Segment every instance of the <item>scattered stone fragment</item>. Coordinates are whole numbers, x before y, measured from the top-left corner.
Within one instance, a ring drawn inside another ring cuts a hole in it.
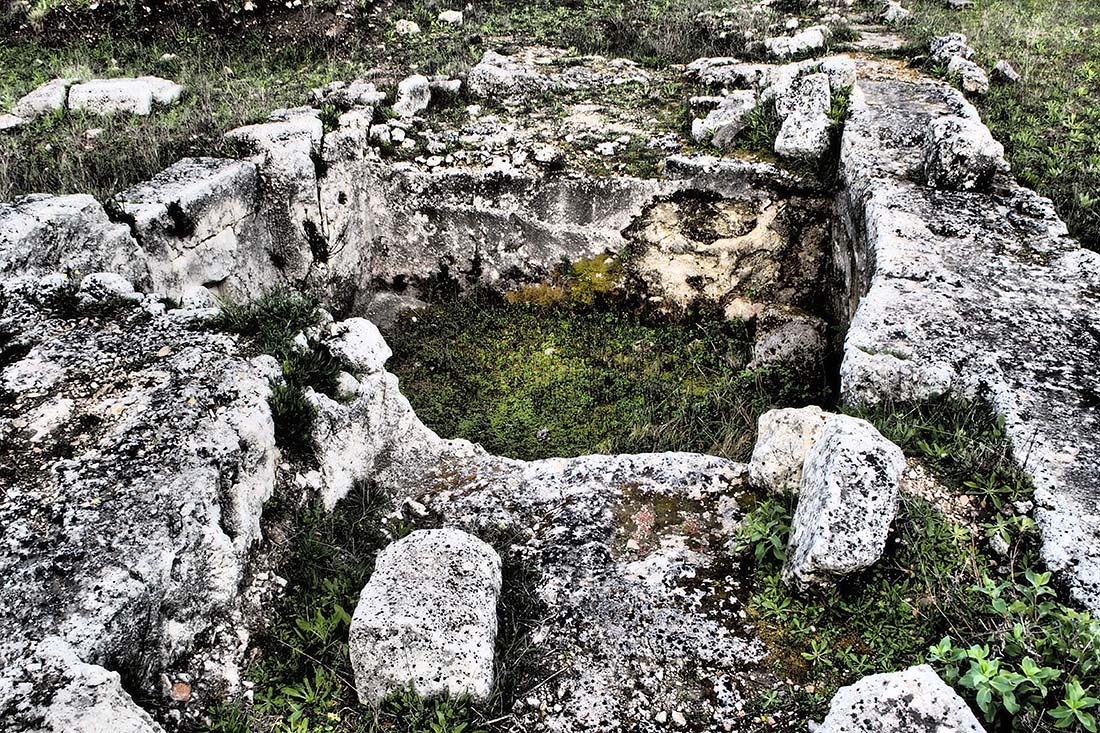
[[[698,142],[711,142],[720,149],[732,148],[737,137],[746,125],[750,114],[757,104],[756,92],[750,90],[733,91],[721,101],[715,109],[702,119],[694,119],[692,126],[692,135]]]
[[[1019,83],[1021,79],[1020,75],[1008,60],[1003,59],[998,61],[992,70],[991,75],[993,80],[1000,84],[1009,85],[1013,85]]]
[[[934,188],[957,190],[976,190],[984,188],[998,171],[1007,169],[1003,146],[995,140],[986,126],[974,117],[948,116],[935,119],[927,130],[923,151],[923,167],[927,183]]]
[[[24,118],[11,114],[0,114],[0,132],[12,130],[22,126],[27,122]]]
[[[816,729],[816,733],[903,733],[933,730],[939,733],[986,733],[964,700],[927,665],[918,665],[902,671],[865,677],[854,684],[840,689],[832,699],[827,717]]]
[[[782,578],[786,584],[803,591],[832,584],[836,579],[871,566],[881,557],[897,508],[898,486],[906,464],[901,450],[885,438],[867,421],[843,415],[833,415],[828,418],[819,436],[806,453],[799,488],[799,501],[793,518]]]
[[[816,73],[796,78],[789,84],[778,88],[775,94],[775,111],[782,120],[794,115],[809,117],[825,115],[829,112],[831,101],[829,76],[823,73]]]
[[[345,111],[358,107],[372,107],[385,101],[386,97],[385,93],[378,91],[374,83],[363,80],[355,80],[350,82],[340,81],[334,81],[322,87],[310,90],[309,99],[311,104],[317,107],[330,104],[340,110]]]
[[[797,493],[802,477],[803,464],[807,452],[819,436],[829,415],[816,405],[802,408],[786,408],[770,410],[758,418],[758,430],[757,439],[749,465],[750,481],[756,486],[778,494]]]
[[[533,150],[533,160],[538,166],[547,170],[557,170],[564,166],[565,160],[565,153],[560,149],[550,145],[540,145]]]
[[[420,26],[416,22],[405,19],[400,19],[395,23],[394,32],[399,35],[409,36],[412,35],[419,35],[421,32]]]
[[[983,70],[974,62],[961,56],[953,56],[947,65],[947,72],[949,76],[957,78],[963,91],[969,94],[983,95],[988,93],[990,85],[989,79]]]
[[[12,110],[12,114],[25,118],[33,118],[43,114],[60,112],[65,109],[69,88],[78,80],[73,78],[57,78],[38,87],[17,101]]]
[[[907,20],[910,16],[910,11],[904,7],[896,0],[887,0],[886,5],[881,15],[882,20],[887,23],[898,24]]]
[[[167,106],[176,103],[185,89],[179,84],[157,77],[140,77],[135,79],[98,79],[75,84],[69,89],[68,102],[70,109],[106,115],[123,113],[146,116],[151,113],[155,104]]]
[[[544,90],[553,86],[552,82],[546,77],[506,56],[488,50],[480,62],[469,71],[467,77],[467,89],[474,98],[490,98],[505,102],[513,101],[518,93]]]
[[[824,362],[827,345],[826,339],[827,325],[824,320],[795,308],[769,304],[757,318],[752,359],[749,369],[778,369],[789,375],[791,379],[811,383],[819,381],[824,373]]]
[[[421,75],[413,75],[399,83],[395,102],[393,106],[394,111],[402,117],[411,117],[428,108],[431,101],[431,92],[429,80]]]
[[[933,62],[946,64],[955,56],[960,56],[966,59],[973,58],[975,51],[968,44],[968,39],[964,34],[954,33],[934,38],[930,43],[930,55]]]
[[[474,536],[455,529],[419,530],[385,548],[377,557],[374,573],[362,592],[350,628],[349,648],[360,702],[374,705],[387,695],[410,686],[421,696],[467,695],[476,700],[486,700],[492,692],[494,675],[494,646],[497,629],[497,604],[501,588],[501,560],[493,548]]]
[[[462,11],[452,10],[444,10],[439,13],[438,18],[441,22],[453,25],[462,25],[464,20]]]

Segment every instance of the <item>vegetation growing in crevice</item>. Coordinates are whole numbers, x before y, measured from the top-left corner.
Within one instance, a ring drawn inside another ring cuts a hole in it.
[[[271,290],[249,303],[221,302],[221,312],[210,321],[211,327],[248,337],[257,352],[273,356],[282,366],[282,380],[272,380],[270,401],[275,427],[277,445],[294,457],[307,458],[311,455],[311,436],[316,410],[304,394],[307,387],[331,396],[336,394],[341,364],[326,349],[311,341],[305,346],[295,343],[295,337],[320,322],[321,313],[315,301],[287,290]]]
[[[389,341],[395,353],[388,366],[400,378],[402,390],[424,422],[443,435],[477,441],[493,453],[525,459],[579,455],[596,452],[625,453],[682,449],[744,459],[750,450],[757,416],[768,409],[828,400],[823,383],[797,383],[781,372],[748,369],[753,334],[747,326],[701,309],[674,320],[622,300],[612,286],[619,264],[606,257],[564,267],[550,283],[521,288],[502,299],[484,292],[441,302],[406,319]]]
[[[317,503],[299,509],[288,500],[278,501],[266,515],[268,521],[291,528],[282,545],[287,551],[277,572],[287,579],[286,591],[271,616],[275,621],[257,637],[258,657],[245,674],[255,685],[253,704],[229,700],[212,710],[209,730],[221,733],[306,733],[471,733],[494,730],[493,725],[506,717],[517,697],[530,689],[526,655],[528,630],[544,611],[532,598],[533,580],[525,569],[509,559],[506,548],[515,538],[485,536],[505,557],[503,590],[498,615],[496,687],[488,703],[476,704],[467,699],[423,699],[410,690],[395,693],[375,709],[358,702],[348,650],[349,626],[360,592],[373,571],[376,554],[388,544],[414,530],[433,526],[432,518],[418,519],[416,524],[396,517],[392,500],[369,482],[361,482],[330,512]]]
[[[871,569],[841,582],[837,588],[819,597],[800,597],[790,592],[779,579],[795,498],[765,497],[749,512],[734,546],[754,579],[748,597],[752,615],[759,619],[780,671],[799,686],[765,692],[757,701],[756,714],[791,727],[810,716],[820,716],[836,688],[869,673],[891,671],[927,660],[974,705],[990,730],[1049,730],[1057,726],[1095,731],[1093,691],[1100,691],[1100,622],[1058,600],[1049,575],[1040,571],[1035,523],[1026,515],[1032,487],[1027,475],[1010,462],[1010,446],[1000,421],[980,405],[943,400],[920,406],[887,405],[860,413],[912,457],[917,457],[952,493],[969,496],[982,518],[976,529],[955,524],[925,499],[905,496],[884,558]]]

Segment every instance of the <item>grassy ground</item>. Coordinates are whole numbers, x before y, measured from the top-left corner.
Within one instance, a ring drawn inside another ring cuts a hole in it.
[[[103,199],[135,182],[147,179],[185,155],[216,154],[223,151],[220,136],[231,127],[263,120],[273,109],[304,104],[309,89],[337,78],[346,78],[366,70],[364,65],[318,48],[290,46],[274,48],[257,38],[234,44],[211,36],[182,34],[170,39],[148,43],[109,39],[55,48],[32,42],[0,43],[0,107],[7,109],[23,94],[54,77],[70,75],[108,77],[154,74],[180,81],[188,88],[182,104],[144,118],[123,116],[104,118],[75,114],[42,117],[19,131],[0,136],[0,201],[30,192],[90,193]],[[86,130],[102,127],[104,133],[90,140]],[[162,61],[165,53],[176,56]]]
[[[786,375],[746,369],[751,342],[744,326],[705,316],[677,324],[643,317],[628,310],[559,303],[502,302],[484,296],[442,304],[420,313],[391,342],[395,355],[389,365],[421,419],[442,435],[478,441],[493,453],[530,460],[555,456],[676,450],[701,452],[743,459],[750,453],[757,417],[769,408],[822,400],[823,384],[791,384]]]
[[[571,48],[577,52],[629,57],[656,66],[689,61],[703,55],[753,55],[754,44],[768,34],[780,32],[786,13],[752,11],[747,0],[690,0],[686,2],[605,0],[577,3],[564,0],[485,0],[467,9],[462,27],[438,21],[438,13],[454,4],[440,0],[401,0],[378,10],[360,3],[357,16],[334,39],[314,27],[315,10],[303,11],[297,37],[276,36],[258,24],[221,30],[197,24],[174,23],[161,12],[154,28],[147,28],[125,15],[102,28],[97,12],[116,11],[127,3],[89,3],[84,0],[51,0],[31,4],[37,20],[34,25],[6,26],[0,12],[0,31],[7,34],[0,46],[0,109],[6,109],[35,86],[58,76],[121,76],[157,74],[183,83],[189,89],[181,105],[146,118],[97,118],[74,114],[40,119],[27,128],[0,136],[0,201],[30,192],[88,192],[103,198],[149,177],[186,155],[226,153],[220,136],[231,127],[263,120],[272,109],[303,104],[309,89],[335,79],[355,78],[373,69],[395,80],[415,69],[423,73],[454,73],[466,70],[487,51],[535,43]],[[424,33],[404,37],[394,32],[399,19],[415,19]],[[280,18],[279,34],[297,21]],[[93,140],[86,131],[102,127],[103,132]],[[84,22],[94,30],[79,30]]]
[[[1021,181],[1053,199],[1074,235],[1090,248],[1100,249],[1100,4],[1091,0],[975,0],[973,7],[962,11],[947,10],[939,0],[914,0],[911,34],[923,43],[935,35],[960,31],[967,34],[984,68],[991,68],[1000,59],[1007,59],[1024,77],[1018,86],[994,86],[989,96],[977,104],[998,140],[1003,142],[1014,172]]]

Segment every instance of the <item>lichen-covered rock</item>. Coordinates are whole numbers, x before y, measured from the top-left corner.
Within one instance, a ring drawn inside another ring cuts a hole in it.
[[[17,129],[25,125],[27,121],[25,118],[12,114],[0,114],[0,132],[4,132]]]
[[[97,720],[145,721],[118,686],[116,672],[131,680],[131,689],[157,696],[159,673],[173,667],[218,688],[233,684],[248,635],[241,606],[248,565],[259,539],[261,506],[274,492],[276,453],[267,379],[279,369],[269,356],[250,361],[238,356],[233,338],[197,329],[164,312],[164,304],[132,294],[123,280],[111,274],[78,285],[71,277],[25,277],[4,281],[0,331],[6,334],[9,356],[0,367],[0,381],[7,395],[0,406],[0,478],[6,487],[0,502],[5,548],[0,557],[0,707],[12,731],[52,718],[66,723],[56,730],[83,730]],[[35,661],[47,636],[64,640],[67,673],[54,674]]]
[[[186,290],[198,286],[209,288],[222,295],[242,299],[255,296],[281,283],[283,278],[272,260],[275,250],[267,223],[257,218],[261,198],[258,168],[253,162],[214,158],[184,158],[150,179],[116,195],[114,202],[132,223],[133,231],[146,252],[153,253],[148,258],[148,278],[140,284],[178,301]]]
[[[842,415],[828,417],[820,433],[807,452],[803,463],[798,503],[792,522],[786,560],[781,573],[784,582],[800,590],[831,585],[838,578],[869,567],[881,557],[897,510],[898,489],[905,462],[902,452],[866,421]]]
[[[855,63],[852,59],[842,56],[826,58],[820,63],[820,71],[828,76],[831,93],[849,89],[855,84],[857,76]]]
[[[518,93],[543,91],[555,85],[547,76],[535,71],[528,66],[517,62],[511,58],[488,50],[480,62],[469,70],[467,77],[467,89],[473,97],[493,99],[504,102],[513,101]]]
[[[827,349],[827,323],[822,319],[798,309],[773,304],[766,306],[757,318],[750,369],[770,369],[779,370],[794,382],[808,385],[823,383],[825,376],[825,361]]]
[[[994,139],[988,128],[974,117],[947,116],[935,119],[927,129],[923,151],[923,168],[928,185],[937,188],[957,190],[979,190],[987,186],[995,174],[1006,169],[1003,146]]]
[[[148,255],[138,246],[126,224],[112,221],[96,199],[84,194],[57,196],[38,194],[18,198],[10,203],[0,203],[0,275],[46,274],[52,272],[71,272],[75,274],[100,271],[115,272],[136,283],[148,283]]]
[[[1002,59],[996,63],[991,72],[992,79],[999,84],[1008,85],[1013,85],[1021,82],[1021,76],[1011,63],[1006,60]]]
[[[45,638],[35,650],[35,657],[42,665],[40,673],[54,690],[52,702],[44,711],[42,722],[46,730],[61,733],[65,731],[79,731],[83,733],[160,733],[163,729],[154,722],[147,712],[138,706],[122,687],[120,673],[81,661],[71,646],[58,636]]]
[[[988,76],[976,63],[961,56],[953,56],[947,66],[947,75],[958,80],[963,91],[969,94],[982,95],[988,93],[990,85]]]
[[[793,35],[769,38],[765,40],[765,47],[771,56],[780,59],[785,59],[805,55],[824,48],[829,30],[824,26],[812,26]]]
[[[769,410],[758,418],[758,429],[756,442],[749,465],[749,480],[756,486],[778,494],[797,492],[801,482],[806,453],[819,437],[829,414],[814,405],[802,408],[786,408]]]
[[[796,77],[787,84],[777,85],[774,96],[775,110],[777,115],[784,120],[794,115],[809,117],[827,115],[831,104],[830,78],[828,74],[819,72]]]
[[[974,49],[969,46],[967,36],[959,33],[954,33],[934,38],[930,43],[930,51],[932,62],[947,64],[954,57],[959,56],[965,59],[971,59],[975,53]]]
[[[76,83],[68,89],[68,104],[70,109],[104,115],[124,113],[145,116],[152,112],[154,105],[168,106],[177,102],[185,89],[180,85],[165,79],[150,76],[128,79],[98,79]]]
[[[14,115],[25,118],[33,118],[44,114],[62,112],[66,107],[69,89],[78,80],[74,78],[58,78],[41,85],[24,96],[16,102],[11,111]]]
[[[884,22],[892,24],[900,24],[907,20],[910,16],[911,12],[896,0],[887,0],[880,16]]]
[[[403,117],[411,117],[428,108],[431,102],[431,91],[429,79],[421,75],[412,75],[399,83],[393,108],[396,113]]]
[[[938,676],[929,665],[918,665],[902,671],[865,677],[852,685],[841,688],[832,699],[827,717],[816,729],[816,733],[915,733],[929,731],[940,733],[985,733],[984,729],[962,698]]]
[[[777,155],[789,160],[812,162],[819,161],[829,149],[831,123],[827,115],[817,115],[808,117],[800,115],[792,115],[782,123],[773,147]]]
[[[310,103],[317,107],[325,105],[332,105],[342,112],[361,107],[373,107],[385,101],[386,93],[378,91],[374,83],[363,80],[354,80],[350,82],[340,81],[334,81],[322,87],[311,90],[309,94]]]
[[[350,625],[349,648],[359,699],[363,704],[376,704],[388,695],[410,687],[423,697],[469,695],[474,700],[485,701],[492,692],[494,676],[494,648],[497,630],[497,604],[501,589],[501,558],[489,545],[474,536],[455,529],[419,530],[389,545],[377,556],[374,573],[363,589]]]

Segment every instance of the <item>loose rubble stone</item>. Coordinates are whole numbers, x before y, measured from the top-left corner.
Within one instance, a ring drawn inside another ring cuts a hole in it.
[[[1011,85],[1019,83],[1021,79],[1020,75],[1008,60],[998,60],[991,73],[993,80],[1000,84]]]
[[[70,87],[79,80],[72,78],[57,78],[38,87],[17,101],[11,111],[14,115],[25,118],[33,118],[44,114],[61,112],[65,109]]]
[[[830,92],[834,93],[851,88],[856,83],[856,67],[854,61],[845,57],[832,57],[822,61],[820,65],[820,71],[828,76]]]
[[[957,78],[963,91],[969,94],[985,95],[989,90],[989,80],[986,74],[976,63],[961,56],[953,56],[947,65],[947,72],[949,76]]]
[[[421,32],[421,28],[416,22],[405,19],[396,21],[394,30],[397,35],[419,35]]]
[[[901,3],[894,0],[887,0],[885,7],[882,12],[881,17],[884,22],[894,24],[898,24],[907,20],[911,15],[910,11],[901,5]]]
[[[23,118],[12,114],[0,114],[0,132],[3,132],[16,129],[24,125],[27,121]]]
[[[520,92],[541,91],[553,86],[552,82],[544,76],[506,56],[488,50],[480,62],[469,70],[467,77],[467,87],[471,95],[476,98],[489,98],[504,102],[511,100]]]
[[[761,415],[758,421],[757,438],[749,465],[749,478],[754,485],[778,494],[796,493],[802,480],[803,465],[807,451],[819,437],[829,414],[814,405],[802,408],[787,408],[771,410]]]
[[[947,64],[954,56],[959,56],[965,59],[971,59],[975,53],[974,49],[969,46],[967,37],[959,32],[935,38],[929,43],[932,62]]]
[[[421,75],[413,75],[403,80],[398,86],[396,98],[393,108],[396,113],[403,117],[411,117],[428,108],[431,101],[431,92],[429,80]]]
[[[963,699],[927,665],[918,665],[902,671],[865,677],[854,684],[840,689],[832,699],[827,717],[816,729],[816,733],[910,733],[933,730],[937,733],[985,733],[984,729]]]
[[[923,167],[928,184],[933,187],[956,190],[978,190],[986,187],[996,173],[1006,168],[1003,146],[994,139],[988,129],[978,120],[972,117],[949,116],[936,119],[927,130],[923,151]]]
[[[463,21],[463,12],[454,10],[444,10],[439,13],[438,18],[440,21],[451,25],[462,25]]]
[[[311,90],[309,97],[311,104],[318,107],[328,104],[334,105],[337,109],[345,111],[358,107],[372,107],[385,101],[386,97],[385,93],[378,91],[374,83],[363,80],[355,80],[350,82],[340,81],[334,81],[323,87]]]
[[[898,489],[905,462],[902,451],[864,420],[834,414],[827,419],[817,439],[807,451],[802,469],[798,504],[792,521],[786,561],[781,572],[784,582],[800,590],[831,585],[838,578],[869,567],[881,557],[897,509]]]
[[[750,369],[772,369],[781,370],[793,380],[806,384],[819,383],[824,377],[824,364],[827,347],[826,335],[828,326],[823,319],[793,308],[769,304],[757,318]]]
[[[804,117],[800,115],[792,115],[782,124],[774,145],[775,153],[789,160],[815,161],[820,160],[829,148],[829,132],[831,124],[827,116]]]
[[[68,103],[70,109],[104,115],[124,113],[146,116],[151,113],[155,104],[167,106],[178,101],[184,90],[182,86],[173,82],[156,77],[141,77],[133,79],[99,79],[77,83],[70,88],[68,94]]]
[[[692,126],[692,136],[699,142],[711,142],[720,149],[732,148],[739,133],[744,129],[750,114],[757,104],[756,93],[750,90],[733,91],[726,97],[703,119],[694,120]]]
[[[375,705],[388,695],[411,686],[420,696],[468,696],[482,702],[492,693],[494,676],[494,647],[497,630],[497,604],[501,589],[501,559],[490,546],[470,534],[454,529],[419,530],[385,548],[376,559],[375,570],[361,594],[350,627],[349,648],[360,702]]]

